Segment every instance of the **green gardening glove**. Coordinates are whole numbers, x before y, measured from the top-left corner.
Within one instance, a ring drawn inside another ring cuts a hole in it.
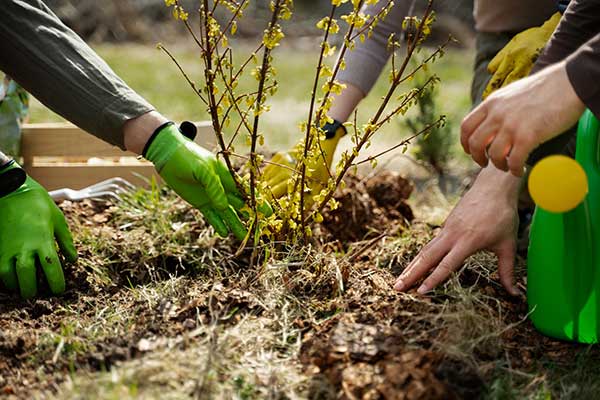
[[[31,298],[37,294],[37,266],[41,267],[52,293],[59,294],[65,290],[65,280],[55,244],[55,239],[66,259],[72,263],[78,258],[70,232],[63,214],[50,197],[46,190],[28,176],[24,183],[8,194],[0,192],[0,279],[6,288],[13,291],[19,289],[22,298]],[[0,180],[5,188],[8,177],[19,170],[19,166],[14,162],[0,169]]]
[[[220,236],[225,237],[231,231],[238,239],[243,240],[247,232],[236,211],[244,208],[244,202],[238,191],[232,176],[224,165],[217,159],[213,153],[203,148],[186,137],[182,133],[173,123],[167,123],[157,129],[146,145],[143,154],[145,158],[153,162],[159,174],[170,187],[185,200],[200,211]]]

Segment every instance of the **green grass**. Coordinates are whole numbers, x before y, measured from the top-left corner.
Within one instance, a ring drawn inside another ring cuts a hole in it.
[[[165,54],[151,45],[130,44],[126,45],[103,44],[94,46],[96,50],[125,82],[149,101],[162,113],[174,120],[204,120],[209,118],[205,107],[190,88],[177,68]],[[307,116],[311,89],[314,76],[314,70],[318,57],[318,44],[315,40],[313,44],[299,43],[287,43],[276,49],[274,54],[279,90],[269,101],[271,112],[264,115],[261,126],[264,131],[267,146],[271,149],[282,149],[295,143],[300,137],[298,126]],[[473,54],[472,50],[450,49],[445,56],[432,67],[431,71],[439,75],[442,81],[439,92],[440,111],[453,121],[460,121],[470,106],[469,93]],[[196,48],[188,43],[167,46],[184,67],[192,79],[199,82],[203,76],[202,65]],[[388,85],[386,71],[359,108],[359,120],[365,122],[378,107]],[[53,113],[38,102],[32,101],[30,122],[62,121],[61,117]],[[401,123],[391,123],[381,130],[381,139],[392,144],[409,134]],[[257,82],[248,72],[239,85],[239,92],[249,91],[256,87]],[[254,43],[239,42],[234,45],[241,55],[248,54]],[[400,90],[407,90],[412,86],[410,81]]]

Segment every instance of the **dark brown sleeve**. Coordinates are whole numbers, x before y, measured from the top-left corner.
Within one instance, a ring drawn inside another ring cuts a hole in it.
[[[575,91],[582,101],[593,111],[596,116],[600,116],[600,0],[572,0],[569,5],[551,39],[532,69],[532,74],[552,64],[566,59],[568,76]]]
[[[600,33],[597,33],[594,37],[589,40],[576,51],[567,58],[566,70],[570,81],[575,91],[578,96],[594,114],[595,116],[600,118]]]

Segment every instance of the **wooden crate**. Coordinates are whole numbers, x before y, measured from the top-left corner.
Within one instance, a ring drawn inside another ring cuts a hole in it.
[[[22,128],[22,144],[21,149],[23,166],[29,175],[36,180],[48,190],[53,190],[66,187],[74,189],[79,189],[112,177],[121,177],[137,185],[145,185],[147,181],[139,177],[149,178],[153,176],[158,177],[154,168],[150,162],[136,158],[135,154],[124,151],[103,141],[71,124],[61,123],[46,123],[42,124],[25,124]],[[198,134],[195,141],[202,146],[213,149],[214,143],[212,127],[209,122],[200,122],[196,124],[198,128]]]

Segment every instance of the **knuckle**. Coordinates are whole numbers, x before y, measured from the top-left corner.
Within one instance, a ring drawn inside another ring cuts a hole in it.
[[[438,266],[434,272],[437,276],[441,277],[445,277],[449,275],[449,274],[453,272],[453,268],[446,262],[441,262]]]
[[[497,91],[495,91],[486,99],[486,104],[488,108],[488,116],[489,118],[493,118],[495,113],[493,111],[497,106],[498,102],[497,101]],[[495,87],[499,87],[500,85],[500,78],[498,77],[494,77],[496,78],[493,78],[491,83],[493,83]]]
[[[419,254],[427,253],[432,250],[437,240],[437,238],[435,238],[431,240],[425,245],[424,245]]]
[[[462,119],[460,126],[461,133],[464,135],[469,127],[469,123],[470,119],[468,114],[467,116]]]
[[[504,121],[503,129],[508,133],[513,134],[519,131],[519,124],[517,120],[511,119],[509,119]]]
[[[528,145],[533,142],[533,135],[529,134],[525,134],[527,135],[516,135],[514,139],[514,142],[515,144],[523,146]]]
[[[479,142],[478,138],[474,136],[471,136],[468,140],[468,144],[470,149],[473,150],[478,150],[480,145]]]
[[[524,143],[527,147],[531,147],[532,148],[536,146],[537,146],[538,143],[535,132],[534,134],[524,135]]]
[[[503,150],[501,147],[501,146],[496,145],[492,145],[488,150],[488,154],[489,156],[493,161],[498,160],[502,157]]]
[[[494,111],[489,115],[490,120],[496,127],[504,125],[505,115],[501,107],[502,106],[497,105],[495,96],[493,99],[494,103]]]
[[[406,271],[410,274],[411,274],[418,269],[421,265],[425,265],[429,263],[431,261],[431,257],[429,251],[429,250],[424,248],[415,258],[415,262],[410,270],[411,271]]]

